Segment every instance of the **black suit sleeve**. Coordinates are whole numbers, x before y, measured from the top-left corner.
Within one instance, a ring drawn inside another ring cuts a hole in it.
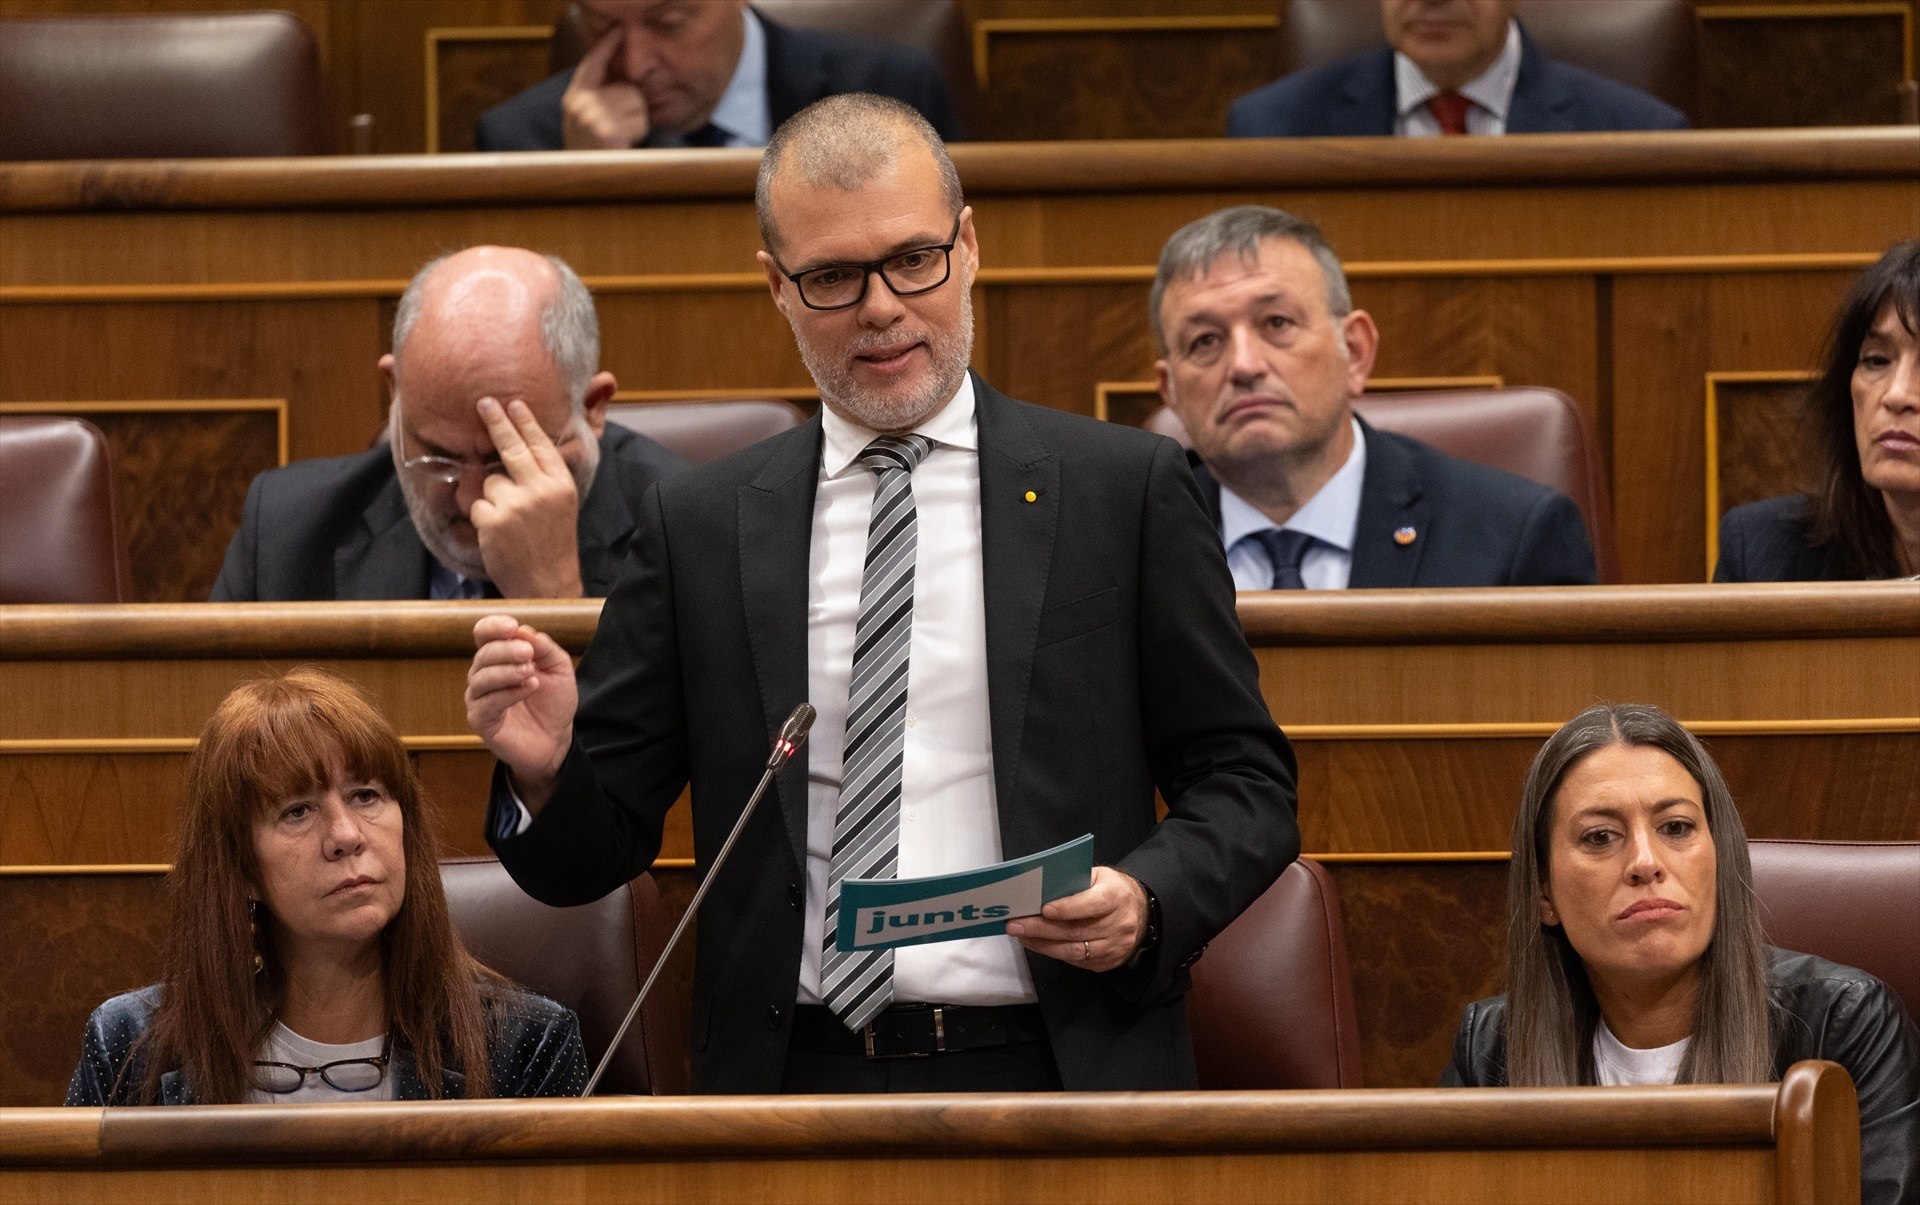
[[[1577,505],[1564,492],[1549,491],[1527,512],[1514,547],[1514,558],[1505,575],[1506,584],[1515,586],[1592,585],[1599,581],[1592,545]]]
[[[1722,515],[1718,530],[1718,556],[1712,580],[1718,583],[1739,583],[1753,580],[1747,567],[1746,546],[1746,526],[1741,521],[1738,509]]]
[[[1181,451],[1173,441],[1161,441],[1153,459],[1143,513],[1139,636],[1143,736],[1153,777],[1168,809],[1166,817],[1118,866],[1151,889],[1162,907],[1160,949],[1133,972],[1117,972],[1116,988],[1144,1003],[1183,992],[1186,968],[1208,942],[1271,884],[1300,851],[1296,816],[1296,768],[1291,745],[1274,725],[1261,693],[1257,665],[1242,632],[1223,552]]]
[[[643,497],[626,570],[604,606],[595,635],[580,668],[581,698],[572,744],[548,803],[522,834],[506,835],[498,821],[514,809],[506,793],[505,769],[495,768],[488,839],[510,875],[529,895],[553,906],[568,906],[595,901],[648,868],[659,852],[665,815],[688,781],[688,758],[668,552],[657,486]]]

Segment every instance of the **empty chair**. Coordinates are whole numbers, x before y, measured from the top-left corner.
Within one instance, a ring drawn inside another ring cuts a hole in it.
[[[1580,510],[1594,550],[1600,582],[1617,581],[1618,571],[1607,482],[1594,439],[1573,400],[1557,390],[1533,387],[1494,389],[1367,393],[1354,399],[1354,412],[1374,426],[1419,440],[1449,455],[1476,462],[1555,488],[1568,495]],[[1149,416],[1144,426],[1191,446],[1183,425],[1170,409],[1162,405]]]
[[[1768,942],[1862,969],[1886,982],[1903,1001],[1910,1015],[1920,1020],[1920,842],[1863,842],[1756,839],[1748,842],[1761,921]]]
[[[303,23],[283,11],[215,14],[133,14],[52,17],[0,22],[0,160],[278,156],[324,153],[330,149],[330,119],[316,45]]]
[[[452,858],[441,863],[450,916],[463,941],[477,958],[516,982],[577,1012],[588,1057],[597,1065],[665,941],[667,923],[659,893],[649,874],[591,904],[573,908],[553,908],[529,898],[512,880],[497,860]],[[665,980],[658,983],[615,1056],[596,1094],[685,1094],[690,1080],[686,1003]]]
[[[793,404],[773,398],[613,405],[608,408],[608,419],[656,440],[692,463],[703,464],[801,424],[806,416]]]
[[[124,540],[117,511],[110,452],[102,432],[84,420],[55,417],[0,417],[0,604],[49,603],[119,603],[129,593]]]
[[[1698,23],[1692,4],[1679,0],[1518,0],[1516,16],[1546,55],[1652,94],[1692,118],[1698,113]],[[1277,75],[1322,66],[1361,53],[1385,42],[1379,3],[1369,0],[1287,0],[1281,5]]]
[[[1187,1006],[1202,1089],[1348,1088],[1361,1086],[1358,1028],[1352,993],[1343,918],[1334,882],[1326,870],[1310,859],[1300,859],[1212,942],[1193,968]]]

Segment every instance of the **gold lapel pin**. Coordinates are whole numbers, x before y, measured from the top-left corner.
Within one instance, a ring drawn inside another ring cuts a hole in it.
[[[1035,503],[1038,499],[1038,494],[1034,491],[1030,490],[1025,492],[1024,499],[1027,503]]]
[[[1396,544],[1403,547],[1412,544],[1417,537],[1416,529],[1410,526],[1402,526],[1394,531],[1393,538]]]

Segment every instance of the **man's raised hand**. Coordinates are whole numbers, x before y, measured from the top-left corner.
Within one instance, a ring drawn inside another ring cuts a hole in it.
[[[572,725],[578,698],[571,657],[551,637],[507,615],[488,615],[477,622],[474,629],[476,652],[469,669],[464,697],[468,723],[511,774],[515,790],[531,812],[537,812],[546,801],[572,740]]]

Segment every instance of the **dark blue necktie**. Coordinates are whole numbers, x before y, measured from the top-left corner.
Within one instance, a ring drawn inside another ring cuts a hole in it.
[[[1302,562],[1307,551],[1316,542],[1314,537],[1302,532],[1284,529],[1269,529],[1255,534],[1267,552],[1272,569],[1271,589],[1305,589],[1305,584],[1301,572]]]

